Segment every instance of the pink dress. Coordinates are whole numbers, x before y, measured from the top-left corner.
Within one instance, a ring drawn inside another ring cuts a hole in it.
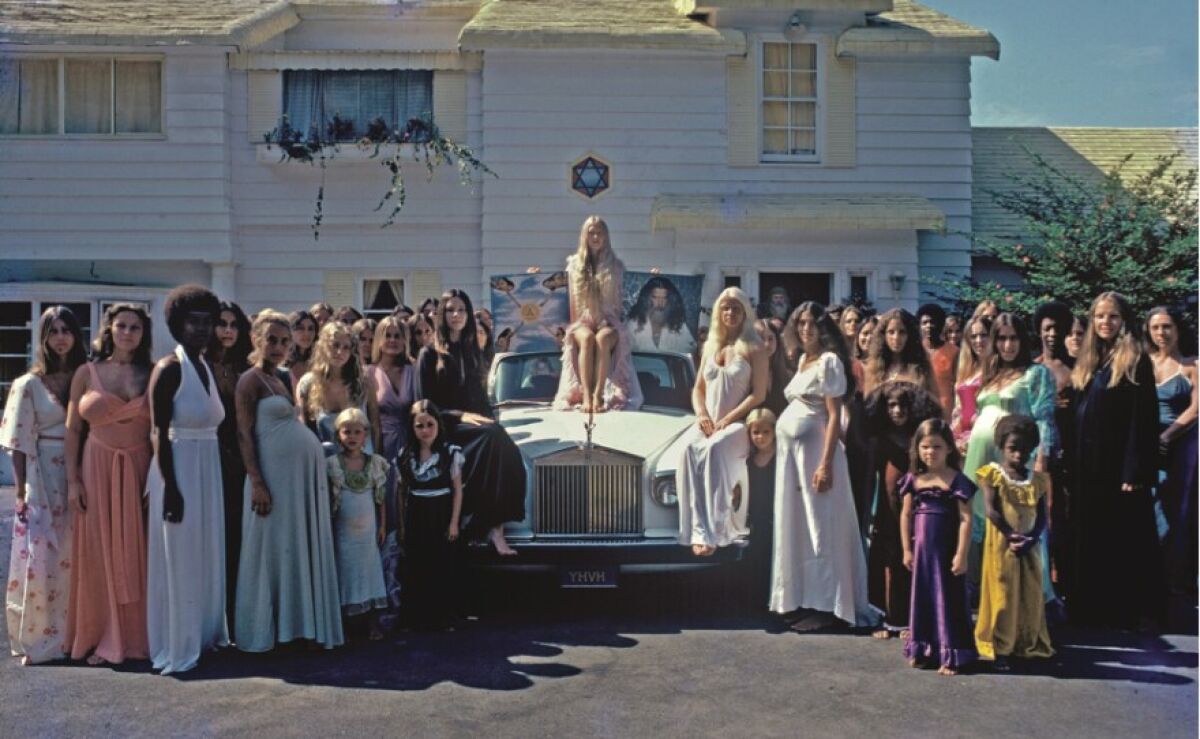
[[[605,406],[611,410],[635,410],[641,407],[643,397],[632,360],[630,339],[622,318],[620,293],[624,275],[624,264],[613,255],[609,259],[608,275],[602,286],[602,295],[598,306],[587,306],[575,290],[581,267],[575,254],[567,259],[567,269],[571,291],[571,304],[574,321],[567,329],[563,344],[562,365],[559,386],[553,404],[554,408],[564,411],[582,403],[583,390],[578,367],[578,348],[573,333],[583,325],[595,331],[607,326],[617,332],[618,340],[612,354],[612,362],[603,395]]]
[[[956,440],[960,445],[965,446],[970,437],[977,414],[977,397],[981,388],[982,380],[981,375],[977,375],[971,379],[956,385],[955,390],[957,400],[952,414],[951,428]]]
[[[147,394],[126,401],[104,390],[93,362],[87,364],[91,377],[90,388],[79,401],[79,413],[89,426],[81,464],[82,482],[86,497],[86,512],[75,514],[74,550],[66,640],[72,659],[81,659],[92,652],[110,663],[121,663],[125,658],[147,659],[148,653],[146,597],[147,555],[142,499],[152,454],[150,442],[150,408]]]

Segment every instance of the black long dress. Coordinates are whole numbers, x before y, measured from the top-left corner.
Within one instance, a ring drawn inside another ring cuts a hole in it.
[[[504,429],[497,423],[475,426],[459,421],[463,412],[470,412],[489,417],[493,415],[485,393],[480,370],[466,371],[455,347],[439,361],[439,354],[431,345],[422,349],[417,361],[418,375],[414,398],[431,400],[443,412],[449,442],[461,448],[466,459],[462,476],[464,492],[462,517],[466,524],[464,534],[467,539],[483,538],[491,528],[506,522],[522,520],[525,516],[526,473],[520,451]]]
[[[1069,524],[1073,551],[1068,607],[1071,620],[1080,625],[1102,625],[1126,628],[1138,627],[1141,617],[1161,620],[1165,609],[1165,591],[1151,493],[1156,471],[1157,439],[1157,400],[1152,362],[1143,355],[1136,366],[1135,383],[1123,378],[1116,387],[1108,388],[1112,373],[1111,364],[1100,369],[1076,398],[1073,447],[1070,451],[1072,491]],[[1123,482],[1140,486],[1133,492],[1121,492]]]
[[[217,432],[219,453],[222,471],[223,497],[225,526],[226,604],[227,621],[231,630],[235,621],[236,586],[241,546],[243,498],[246,472],[237,436],[237,420],[235,395],[221,392],[222,388],[217,386],[225,413]]]

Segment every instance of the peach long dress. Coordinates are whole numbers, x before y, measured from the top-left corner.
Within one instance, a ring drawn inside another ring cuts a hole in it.
[[[144,659],[148,656],[145,587],[147,555],[142,503],[151,458],[149,401],[146,393],[127,401],[104,390],[94,364],[89,362],[90,388],[79,401],[79,413],[90,427],[81,462],[82,481],[86,497],[86,512],[75,514],[74,549],[66,643],[73,659],[80,659],[92,652],[110,663],[121,663],[125,658]]]

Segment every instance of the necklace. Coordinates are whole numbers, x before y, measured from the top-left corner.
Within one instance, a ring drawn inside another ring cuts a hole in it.
[[[367,489],[370,483],[370,477],[364,459],[364,467],[360,470],[351,470],[346,467],[347,459],[345,455],[341,455],[343,464],[344,475],[347,487],[352,490],[359,491]]]

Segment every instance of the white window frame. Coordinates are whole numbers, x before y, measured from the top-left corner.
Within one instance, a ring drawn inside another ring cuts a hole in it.
[[[365,273],[359,274],[356,281],[357,285],[357,293],[356,308],[367,318],[373,318],[378,321],[383,316],[368,316],[364,298],[366,281],[371,280],[376,281],[399,280],[403,281],[403,289],[404,295],[398,296],[400,305],[408,305],[407,296],[411,289],[411,274],[403,272],[395,272],[391,273]]]
[[[866,279],[866,292],[864,299],[869,303],[874,304],[876,296],[876,284],[877,270],[861,269],[852,268],[845,271],[845,288],[841,295],[837,296],[836,302],[847,303],[853,298],[852,291],[852,278],[857,277],[862,277]]]
[[[69,54],[49,54],[0,52],[0,58],[13,59],[57,60],[58,114],[58,132],[50,134],[0,134],[0,140],[26,141],[31,140],[56,140],[60,139],[113,141],[118,140],[146,140],[159,141],[167,139],[166,92],[166,71],[165,54],[101,54],[91,53]],[[110,61],[110,125],[115,126],[115,61],[158,62],[160,66],[160,131],[152,133],[65,133],[66,102],[65,65],[68,59],[72,61],[105,60]]]
[[[755,50],[756,90],[756,116],[757,142],[759,161],[763,163],[789,163],[820,164],[824,153],[824,132],[823,120],[826,95],[824,53],[827,40],[819,37],[805,38],[799,41],[791,41],[780,34],[759,36],[756,40]],[[814,153],[810,155],[769,154],[764,151],[764,131],[765,123],[763,113],[764,94],[763,85],[765,56],[764,47],[768,43],[800,44],[813,45],[816,63],[816,71],[814,109]]]

